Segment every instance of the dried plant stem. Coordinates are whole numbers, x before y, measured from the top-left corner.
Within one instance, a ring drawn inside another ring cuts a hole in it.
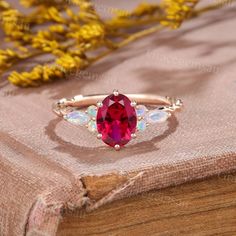
[[[163,26],[161,25],[156,25],[158,26],[154,26],[148,29],[143,30],[138,32],[131,35],[127,38],[121,42],[117,44],[116,43],[116,48],[112,50],[109,50],[90,60],[90,64],[94,63],[108,55],[112,53],[116,50],[121,48],[138,39],[151,34],[158,31],[163,29]]]
[[[95,63],[101,59],[112,53],[113,53],[113,51],[121,48],[127,45],[132,42],[137,40],[145,36],[147,36],[154,33],[158,31],[160,31],[164,28],[162,25],[152,26],[151,28],[140,31],[131,35],[121,42],[116,45],[115,49],[109,50],[103,53],[96,57],[91,59],[90,62],[91,64]],[[205,7],[203,7],[197,10],[194,10],[192,14],[189,19],[192,19],[206,12],[219,9],[228,4],[229,4],[228,1],[223,1],[225,2],[213,4]],[[159,16],[158,19],[152,18],[154,19],[143,21],[142,23],[143,25],[161,21]],[[235,2],[236,0],[232,0],[231,2]]]

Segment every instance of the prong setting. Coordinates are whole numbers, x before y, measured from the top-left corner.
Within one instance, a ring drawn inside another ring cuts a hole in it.
[[[117,90],[113,90],[113,94],[114,96],[118,96],[119,95],[119,91]]]
[[[103,106],[103,103],[100,101],[97,102],[97,107],[100,108]]]
[[[102,138],[102,134],[98,133],[100,134],[97,134],[97,139],[101,139]]]
[[[120,146],[119,144],[116,144],[114,147],[116,151],[119,151],[121,147]]]
[[[138,136],[134,133],[132,134],[131,135],[132,139],[134,139]]]
[[[136,101],[132,101],[130,105],[133,107],[136,107],[137,106],[137,102]]]

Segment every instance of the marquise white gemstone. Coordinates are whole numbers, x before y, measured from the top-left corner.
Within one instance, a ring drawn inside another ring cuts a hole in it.
[[[73,111],[64,116],[64,119],[73,124],[78,125],[85,125],[89,122],[90,118],[89,117],[85,112],[79,111]]]
[[[168,119],[169,115],[169,113],[165,111],[157,109],[151,111],[150,110],[146,116],[146,120],[149,121],[147,122],[152,124],[156,123],[160,123],[164,122]]]
[[[137,105],[136,108],[136,113],[138,117],[145,117],[147,110],[147,108],[143,105]]]

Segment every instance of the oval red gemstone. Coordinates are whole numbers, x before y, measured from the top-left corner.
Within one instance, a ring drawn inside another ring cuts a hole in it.
[[[128,143],[131,139],[131,135],[136,132],[137,118],[135,109],[131,106],[131,102],[127,96],[120,94],[116,96],[112,94],[105,98],[102,103],[104,105],[98,109],[97,116],[97,128],[99,133],[102,134],[102,140],[107,144],[113,147],[116,145],[122,146]]]

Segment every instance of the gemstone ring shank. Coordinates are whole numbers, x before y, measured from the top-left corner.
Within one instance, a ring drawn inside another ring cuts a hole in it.
[[[182,107],[182,101],[179,99],[175,99],[156,95],[144,94],[127,94],[125,95],[121,94],[115,89],[112,94],[108,95],[78,95],[71,99],[62,99],[53,105],[53,110],[58,116],[62,116],[66,120],[76,125],[86,125],[90,131],[97,133],[97,137],[101,139],[106,144],[113,147],[117,150],[122,146],[126,145],[131,139],[136,137],[136,132],[145,130],[147,125],[151,123],[161,123],[167,120],[171,115],[171,113]],[[157,107],[149,111],[145,105]],[[85,112],[81,110],[87,108]]]

